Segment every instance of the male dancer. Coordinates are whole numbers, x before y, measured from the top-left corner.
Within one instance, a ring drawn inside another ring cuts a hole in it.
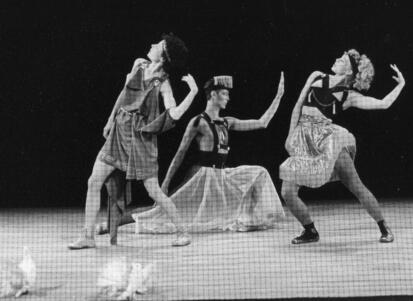
[[[198,162],[192,169],[192,177],[172,195],[171,199],[177,207],[188,230],[195,232],[213,230],[224,230],[247,231],[266,228],[273,226],[279,216],[283,216],[284,212],[279,198],[270,176],[265,168],[258,166],[241,166],[234,168],[226,168],[225,164],[229,150],[228,130],[241,131],[247,131],[266,128],[276,112],[284,90],[284,80],[282,72],[277,94],[267,111],[258,119],[242,120],[232,117],[220,117],[220,111],[225,109],[230,98],[229,91],[232,87],[232,76],[216,76],[207,82],[204,87],[207,100],[207,105],[205,111],[190,121],[178,150],[169,168],[161,189],[167,194],[171,180],[181,164],[191,143],[195,138],[198,149]],[[160,206],[156,206],[151,210],[133,215],[139,232],[155,233],[176,232],[176,227],[167,218]]]

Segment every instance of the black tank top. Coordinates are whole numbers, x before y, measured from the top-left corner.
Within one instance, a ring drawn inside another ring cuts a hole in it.
[[[229,146],[229,134],[228,136],[229,128],[228,123],[226,119],[222,121],[218,120],[212,120],[207,113],[203,112],[197,118],[194,125],[197,127],[201,118],[205,120],[208,124],[213,134],[214,140],[214,145],[212,151],[203,151],[199,150],[198,160],[198,164],[205,167],[224,168],[227,158],[230,147]]]
[[[343,111],[343,104],[348,96],[349,90],[351,90],[351,87],[344,85],[338,84],[337,86],[330,88],[329,85],[329,75],[322,75],[318,77],[314,80],[322,79],[322,87],[311,87],[309,94],[304,103],[305,106],[315,107],[321,111],[323,115],[330,119],[334,119],[335,116]],[[343,96],[340,100],[335,97],[333,93],[337,92],[343,92]]]

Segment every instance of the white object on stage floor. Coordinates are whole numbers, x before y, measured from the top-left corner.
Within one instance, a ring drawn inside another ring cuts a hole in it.
[[[258,166],[249,166],[245,165],[234,168],[227,168],[221,169],[209,167],[201,167],[193,177],[171,196],[171,198],[183,220],[185,227],[191,232],[201,232],[215,230],[245,231],[272,228],[284,217],[284,211],[279,197],[269,174],[265,168]],[[176,228],[159,205],[150,210],[132,215],[136,223],[136,233],[171,233],[176,232]]]
[[[23,256],[22,260],[19,264],[15,264],[10,262],[2,262],[0,269],[0,298],[9,297],[13,296],[17,298],[22,295],[27,294],[32,287],[35,281],[36,275],[36,267],[29,250],[26,246],[23,249]]]
[[[123,256],[122,258],[118,258],[108,263],[102,271],[98,279],[97,285],[101,294],[104,294],[111,298],[115,298],[117,300],[135,300],[137,295],[146,293],[152,285],[154,268],[154,263],[149,264],[144,267],[140,264],[135,262],[130,264]]]

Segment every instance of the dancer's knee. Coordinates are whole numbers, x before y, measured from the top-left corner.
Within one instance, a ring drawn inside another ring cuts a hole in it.
[[[103,183],[95,176],[93,175],[89,177],[88,182],[88,190],[93,190],[93,191],[97,190],[101,190],[100,189]]]
[[[297,196],[297,191],[290,183],[284,182],[283,182],[281,191],[281,195],[284,200],[288,203],[294,201],[294,200]]]
[[[343,184],[350,192],[354,194],[356,198],[362,202],[367,199],[371,198],[372,194],[371,193],[361,180],[351,161],[350,164],[347,159],[348,154],[342,157],[342,161],[337,164],[340,180]]]

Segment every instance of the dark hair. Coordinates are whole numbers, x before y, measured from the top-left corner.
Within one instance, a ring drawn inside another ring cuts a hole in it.
[[[209,100],[211,96],[211,92],[216,89],[213,84],[213,79],[211,79],[207,81],[204,85],[204,90],[206,98],[206,100]]]
[[[216,91],[217,93],[222,90],[227,90],[232,89],[232,77],[230,76],[216,76],[210,79],[205,83],[203,88],[205,93],[206,98],[208,101],[211,97],[211,93],[212,91]]]
[[[228,90],[228,88],[223,87],[211,86],[207,88],[204,88],[204,90],[207,102],[211,97],[211,92],[214,91],[218,93],[220,92],[218,91],[224,90]]]
[[[169,74],[174,71],[179,72],[183,72],[186,66],[188,54],[188,50],[184,42],[179,38],[172,33],[168,34],[162,34],[162,38],[166,43],[165,48],[166,46],[166,51],[164,51],[162,55],[164,59],[163,68],[166,73]]]

